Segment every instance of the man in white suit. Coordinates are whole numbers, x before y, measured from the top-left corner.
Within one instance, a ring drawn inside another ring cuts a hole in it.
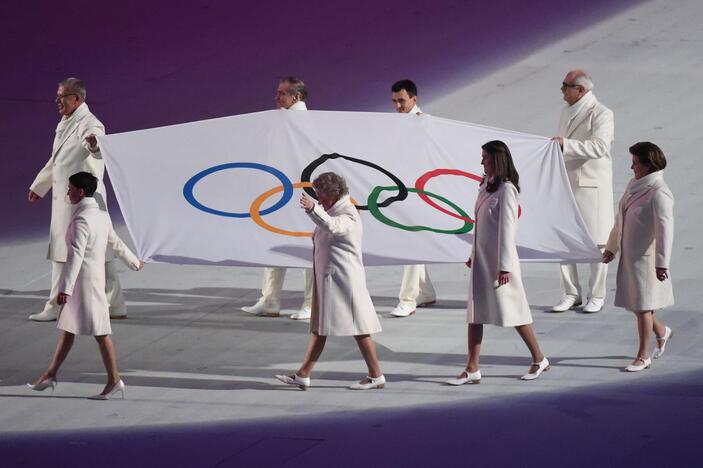
[[[569,180],[576,202],[590,234],[598,246],[603,250],[614,220],[611,147],[614,137],[614,121],[613,112],[598,101],[592,91],[594,82],[586,71],[576,69],[568,72],[563,81],[561,89],[566,105],[561,113],[558,134],[554,139],[561,146]],[[552,308],[554,312],[562,312],[582,304],[578,272],[575,264],[561,264],[561,282],[563,294],[560,302]],[[601,311],[605,300],[607,267],[604,263],[592,263],[588,300],[582,311],[592,313]]]
[[[436,303],[436,294],[425,265],[406,265],[404,269],[403,277],[399,294],[399,303],[390,314],[395,317],[407,317],[415,313],[416,308],[430,305]],[[397,112],[412,115],[420,115],[422,111],[417,104],[417,86],[410,80],[401,80],[391,85],[392,101]]]
[[[105,131],[103,124],[91,113],[86,102],[86,89],[84,83],[76,78],[67,78],[59,84],[56,99],[59,112],[63,116],[57,127],[51,156],[30,186],[28,197],[30,203],[36,202],[52,191],[52,210],[50,226],[50,240],[47,257],[52,263],[52,282],[49,298],[42,312],[30,315],[30,319],[36,321],[51,321],[56,320],[60,306],[57,302],[59,277],[66,261],[67,252],[65,237],[72,213],[71,205],[66,195],[68,188],[68,179],[72,174],[84,171],[92,173],[98,178],[99,184],[95,199],[102,210],[107,211],[104,185],[102,181],[104,166],[95,135],[103,135]],[[108,252],[105,265],[106,289],[111,318],[126,318],[126,308],[119,279],[114,265],[112,253]]]
[[[267,267],[264,272],[261,292],[261,296],[254,305],[241,307],[243,311],[254,315],[268,317],[278,317],[280,313],[280,297],[287,268]],[[291,76],[283,79],[279,82],[275,99],[277,108],[285,110],[293,110],[306,111],[307,90],[303,81]],[[303,320],[310,319],[311,313],[313,277],[312,269],[306,268],[304,272],[304,301],[299,312],[291,315],[293,320]]]

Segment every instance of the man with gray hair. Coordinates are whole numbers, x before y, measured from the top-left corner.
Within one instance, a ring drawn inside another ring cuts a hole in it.
[[[557,141],[562,149],[566,168],[573,194],[589,233],[601,250],[605,247],[614,219],[611,148],[614,138],[614,121],[613,112],[598,101],[592,91],[594,82],[585,70],[576,69],[568,72],[562,83],[561,90],[566,105],[561,112],[558,135],[552,139]],[[575,264],[561,264],[562,300],[552,308],[554,312],[562,312],[582,304],[578,272]],[[602,309],[605,298],[607,267],[604,263],[591,263],[590,288],[587,304],[583,308],[584,312],[594,313]]]
[[[67,196],[69,176],[79,172],[89,172],[98,179],[98,188],[94,196],[101,210],[107,211],[105,192],[103,181],[104,165],[97,142],[96,135],[103,135],[105,131],[103,124],[91,113],[86,102],[86,88],[82,80],[75,78],[68,78],[59,83],[55,101],[62,117],[56,129],[52,152],[48,161],[36,177],[29,189],[28,199],[31,204],[36,202],[52,190],[50,232],[50,239],[47,258],[52,261],[52,282],[49,298],[42,312],[30,315],[30,319],[36,321],[52,321],[57,319],[60,306],[57,301],[59,277],[67,258],[66,234],[72,216],[72,206]],[[105,264],[106,290],[111,318],[126,318],[126,308],[112,253],[108,251]]]
[[[278,317],[280,313],[281,292],[287,268],[275,267],[265,267],[264,272],[260,297],[254,305],[241,307],[244,312],[261,317]],[[306,111],[307,89],[303,81],[290,75],[279,82],[275,98],[276,107],[283,110],[291,110]],[[314,278],[312,269],[307,268],[303,270],[304,276],[304,301],[299,311],[289,317],[294,320],[306,320],[311,318],[312,292]]]

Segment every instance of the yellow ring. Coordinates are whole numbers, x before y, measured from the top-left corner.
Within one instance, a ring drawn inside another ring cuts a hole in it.
[[[285,188],[281,185],[265,192],[255,199],[250,208],[251,220],[264,229],[277,234],[285,235],[295,237],[312,237],[314,232],[289,231],[272,226],[264,221],[260,214],[260,206],[271,196],[282,191]],[[312,182],[298,182],[293,184],[293,188],[298,189],[312,186]]]

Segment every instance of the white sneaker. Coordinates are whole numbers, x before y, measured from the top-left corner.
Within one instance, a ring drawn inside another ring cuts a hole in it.
[[[30,315],[29,318],[31,320],[41,322],[46,322],[53,321],[57,320],[57,314],[49,310],[45,310],[39,313]]]
[[[254,315],[262,317],[280,317],[280,307],[271,306],[267,304],[263,301],[257,301],[257,303],[252,306],[245,306],[240,309],[245,312]]]
[[[415,314],[415,309],[410,306],[403,304],[399,304],[391,313],[392,316],[400,318],[407,317],[411,315]]]
[[[603,307],[604,303],[604,299],[600,298],[590,298],[587,303],[583,308],[583,312],[588,313],[596,313],[600,311]]]
[[[656,348],[652,356],[654,359],[658,359],[664,354],[666,346],[668,341],[671,337],[673,333],[671,329],[667,325],[665,328],[665,333],[663,337],[655,339],[659,342],[661,342],[661,348]]]
[[[564,312],[577,306],[580,306],[582,303],[579,297],[570,295],[564,295],[559,303],[552,308],[552,312]]]
[[[311,318],[311,307],[305,306],[303,306],[298,313],[293,314],[289,317],[294,320],[307,320]]]
[[[364,379],[369,381],[368,383],[364,383],[358,382],[351,385],[348,389],[357,390],[382,389],[385,387],[386,380],[383,374],[378,377],[374,378],[368,376]]]

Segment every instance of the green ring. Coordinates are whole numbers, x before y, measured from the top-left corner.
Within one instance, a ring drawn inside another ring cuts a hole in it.
[[[391,190],[399,190],[398,186],[376,186],[369,195],[368,200],[368,211],[379,221],[389,226],[404,230],[413,232],[424,231],[447,234],[461,234],[470,232],[473,228],[474,224],[472,222],[464,221],[464,225],[459,229],[449,230],[438,229],[426,226],[406,226],[389,219],[381,213],[377,203],[378,197],[382,191]],[[421,193],[441,201],[452,207],[455,210],[464,218],[470,218],[470,216],[454,203],[443,197],[430,192],[413,188],[407,188],[408,192]]]

